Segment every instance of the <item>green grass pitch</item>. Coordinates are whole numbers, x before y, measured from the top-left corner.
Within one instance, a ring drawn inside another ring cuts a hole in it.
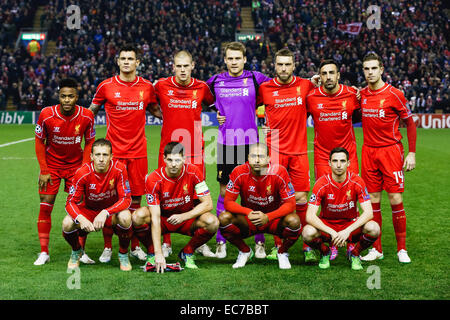
[[[222,260],[200,256],[196,259],[200,270],[188,270],[178,273],[155,274],[142,272],[139,267],[142,263],[132,259],[133,269],[130,273],[120,272],[117,259],[118,241],[115,235],[113,241],[113,260],[107,265],[97,262],[103,249],[103,241],[101,232],[89,234],[85,251],[97,261],[96,265],[80,265],[79,282],[74,281],[74,274],[65,271],[71,249],[61,236],[61,222],[65,215],[64,206],[66,195],[60,188],[52,215],[52,229],[50,237],[50,263],[39,267],[32,265],[39,251],[39,245],[36,224],[39,206],[39,199],[37,190],[38,164],[35,156],[33,139],[5,146],[11,142],[34,137],[34,125],[0,125],[0,197],[0,275],[0,300],[19,299],[81,299],[129,299],[246,300],[272,299],[276,300],[331,299],[362,299],[369,300],[392,299],[449,299],[449,242],[448,237],[450,204],[449,189],[450,131],[445,129],[437,130],[418,129],[417,166],[413,172],[406,173],[406,189],[404,200],[407,217],[407,248],[413,263],[400,266],[396,256],[396,245],[389,204],[385,193],[382,201],[384,260],[371,263],[364,263],[365,270],[358,272],[352,271],[342,249],[329,270],[322,271],[315,265],[304,265],[300,239],[290,250],[291,270],[279,270],[277,262],[255,259],[244,268],[236,270],[230,268],[237,256],[237,249],[228,245],[228,256]],[[150,170],[156,169],[160,127],[156,126],[147,126]],[[217,200],[218,188],[215,164],[208,164],[206,182],[211,190],[214,204]],[[178,252],[188,240],[186,236],[172,235],[174,253]],[[362,144],[362,132],[360,128],[355,128],[359,149]],[[273,237],[266,234],[267,252],[273,246]],[[106,128],[97,126],[97,137],[104,137]],[[312,149],[313,130],[308,128],[309,149]],[[177,262],[176,254],[168,258],[168,262]],[[215,238],[208,243],[215,249]],[[310,166],[312,167],[312,152],[310,152]],[[253,246],[253,238],[247,241]]]

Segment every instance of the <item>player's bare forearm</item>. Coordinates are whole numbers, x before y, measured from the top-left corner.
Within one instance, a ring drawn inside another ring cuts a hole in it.
[[[361,204],[362,213],[354,223],[347,227],[347,229],[350,233],[359,228],[363,226],[368,222],[373,219],[373,211],[372,206],[370,201],[366,201]]]
[[[150,104],[149,106],[148,104],[147,110],[155,117],[162,119],[162,113],[160,108],[158,104]]]
[[[185,216],[188,218],[185,220],[196,218],[201,215],[205,213],[210,212],[213,208],[213,204],[211,196],[209,194],[201,197],[199,197],[200,203],[193,208],[193,209],[185,213]]]
[[[92,114],[97,115],[98,112],[100,108],[100,105],[99,105],[92,103],[91,104],[89,107],[89,109],[94,113]]]
[[[320,207],[313,205],[309,205],[307,210],[306,217],[306,222],[312,226],[319,230],[327,233],[331,235],[332,235],[336,232],[321,221],[317,215],[318,209]]]
[[[162,254],[161,239],[161,231],[160,212],[160,207],[158,206],[149,206],[148,208],[150,212],[151,229],[152,241],[153,242],[155,255],[158,254]]]

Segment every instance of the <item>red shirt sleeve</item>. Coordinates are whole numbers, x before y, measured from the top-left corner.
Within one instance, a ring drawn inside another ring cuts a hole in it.
[[[204,84],[203,88],[204,92],[204,97],[203,102],[208,106],[214,103],[215,101],[214,95],[212,93],[209,87],[206,83],[202,83]]]
[[[67,213],[75,220],[77,219],[78,215],[80,215],[81,211],[78,206],[82,201],[86,186],[86,179],[87,173],[82,170],[83,167],[76,171],[73,181],[73,184],[69,191],[69,195],[67,199],[65,208]]]
[[[240,193],[240,182],[238,176],[239,173],[235,168],[230,175],[230,179],[227,185],[226,192],[224,200],[224,208],[228,211],[237,214],[247,215],[254,210],[244,207],[237,203],[236,200]]]
[[[93,104],[99,105],[103,105],[106,100],[106,80],[99,84],[99,85],[92,101]]]
[[[147,175],[145,180],[146,196],[147,204],[150,206],[160,205],[160,196],[159,198],[160,193],[160,189],[161,185],[159,181],[155,180],[152,179],[154,174],[150,174],[152,175]]]
[[[35,139],[35,150],[40,169],[40,174],[44,175],[49,174],[49,170],[47,165],[45,147],[43,140],[36,136]]]
[[[235,214],[247,215],[251,213],[253,210],[249,208],[244,207],[237,203],[236,200],[238,196],[238,194],[231,193],[227,190],[225,195],[224,202],[224,206],[225,210]]]
[[[283,204],[277,209],[271,212],[267,213],[267,215],[269,219],[269,221],[272,221],[278,218],[284,217],[285,216],[295,211],[296,202],[294,197],[291,197],[283,202]]]

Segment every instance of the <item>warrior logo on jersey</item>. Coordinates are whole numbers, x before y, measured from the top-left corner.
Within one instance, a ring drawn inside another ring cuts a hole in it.
[[[115,92],[114,95],[115,98],[120,98],[121,96],[120,92]]]
[[[79,134],[80,125],[79,124],[75,126],[75,135]]]
[[[110,189],[113,189],[114,187],[114,178],[110,180],[109,183],[110,187],[109,185]]]
[[[248,191],[252,192],[256,192],[255,191],[256,186],[249,186],[249,190]]]

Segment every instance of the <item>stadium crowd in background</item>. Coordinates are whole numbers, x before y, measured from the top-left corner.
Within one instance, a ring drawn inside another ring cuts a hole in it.
[[[63,0],[26,2],[0,0],[1,11],[0,54],[0,109],[6,108],[6,101],[11,97],[18,110],[37,110],[57,102],[56,87],[61,77],[74,77],[81,83],[79,104],[88,106],[98,83],[116,73],[114,59],[118,49],[124,42],[134,42],[141,46],[143,57],[139,72],[140,76],[153,81],[171,74],[171,57],[176,50],[186,49],[196,57],[196,67],[192,76],[204,80],[225,69],[222,59],[221,43],[234,40],[235,31],[241,28],[241,7],[243,2],[238,0],[176,1],[84,1],[80,3],[81,29],[71,31],[66,27],[67,3]],[[365,86],[364,78],[361,71],[361,59],[369,51],[377,51],[386,63],[386,81],[404,91],[413,111],[419,113],[433,113],[437,108],[449,113],[449,90],[450,54],[445,35],[450,32],[443,2],[417,0],[382,3],[365,0],[354,2],[340,0],[326,4],[319,0],[297,1],[253,0],[243,5],[251,5],[255,27],[264,30],[265,40],[246,42],[249,69],[260,71],[270,76],[273,68],[267,58],[285,45],[295,52],[297,65],[294,75],[308,77],[317,71],[321,57],[331,56],[341,64],[341,73],[344,83]],[[45,5],[44,15],[40,18],[41,28],[48,28],[50,40],[56,41],[56,54],[49,56],[39,54],[31,58],[25,48],[13,49],[20,28],[31,27],[37,5]],[[372,4],[379,4],[382,10],[380,30],[369,30],[365,23],[370,15],[366,9]],[[355,35],[339,31],[338,26],[353,22],[363,22],[359,34]]]

